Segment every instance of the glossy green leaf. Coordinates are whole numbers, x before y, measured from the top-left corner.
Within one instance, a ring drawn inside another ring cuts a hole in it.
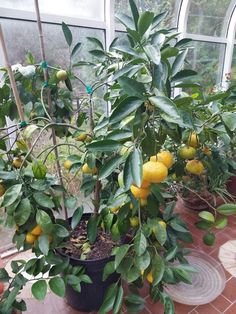
[[[154,28],[158,26],[166,17],[168,15],[168,11],[164,11],[166,12],[163,12],[154,17],[152,25],[152,28]]]
[[[135,238],[134,239],[134,248],[137,255],[139,256],[143,255],[147,247],[147,242],[146,238],[140,229],[136,234]]]
[[[210,229],[213,225],[213,223],[208,221],[202,220],[203,221],[199,221],[195,223],[195,225],[198,229],[205,230]]]
[[[73,57],[79,49],[81,47],[81,43],[79,41],[73,48],[71,53],[71,57]]]
[[[148,268],[151,262],[151,258],[149,253],[147,250],[143,255],[139,256],[135,256],[134,263],[136,266],[140,271],[140,272]]]
[[[121,284],[118,288],[114,304],[113,308],[113,312],[114,314],[118,314],[122,306],[122,303],[124,294],[124,290]]]
[[[105,314],[112,310],[116,299],[116,296],[118,288],[117,284],[113,283],[107,289],[104,297],[103,302],[98,312],[98,314]]]
[[[99,47],[100,49],[104,50],[104,47],[101,41],[94,37],[87,37],[88,41],[92,42],[93,43]]]
[[[69,231],[63,226],[58,224],[54,224],[53,227],[53,232],[59,237],[64,238],[69,236]]]
[[[48,208],[53,208],[55,206],[54,203],[51,198],[47,195],[41,192],[35,192],[33,195],[33,197],[37,204],[43,207]]]
[[[123,245],[117,248],[115,255],[115,269],[117,269],[117,268],[120,264],[123,259],[126,255],[129,250],[130,246],[129,244],[124,244],[126,245]]]
[[[79,223],[82,217],[84,208],[81,206],[78,208],[77,208],[73,214],[71,222],[71,228],[74,229]]]
[[[2,207],[6,207],[14,203],[20,194],[22,189],[22,184],[16,184],[7,189],[3,197],[3,201],[1,205]]]
[[[177,56],[172,66],[172,76],[174,76],[181,70],[184,65],[184,63],[186,56],[188,52],[188,50],[186,49]]]
[[[236,204],[223,204],[216,208],[217,212],[223,215],[231,215],[236,213]]]
[[[51,278],[49,281],[49,286],[51,291],[60,297],[64,297],[65,295],[65,285],[64,280],[60,277],[54,277],[56,278]]]
[[[31,213],[31,206],[30,202],[28,198],[23,198],[25,199],[22,199],[19,205],[18,205],[14,215],[15,223],[20,226],[26,223],[26,222],[29,218]]]
[[[99,179],[101,180],[106,178],[116,169],[117,169],[123,160],[123,157],[121,156],[116,156],[112,158],[102,166],[99,172]]]
[[[39,224],[44,232],[48,232],[51,231],[52,227],[52,222],[50,217],[45,211],[41,210],[37,210],[36,216],[36,220],[37,224]]]
[[[228,222],[228,218],[226,217],[219,217],[221,218],[217,218],[215,222],[215,228],[219,229],[223,229],[227,226]]]
[[[110,119],[110,123],[113,124],[119,122],[126,117],[132,112],[139,108],[142,105],[143,101],[143,100],[133,96],[125,98],[123,101],[122,100],[119,104],[113,111],[111,114]]]
[[[105,281],[109,276],[110,275],[115,272],[115,262],[113,261],[111,261],[107,263],[104,268],[103,273],[103,281]]]
[[[108,139],[110,140],[103,140],[94,142],[87,145],[86,146],[87,149],[92,152],[112,152],[116,150],[121,147],[121,144],[119,142],[112,140]]]
[[[213,222],[215,222],[215,218],[213,214],[207,211],[203,211],[201,212],[197,215],[200,215],[198,216],[205,220],[209,222],[215,223]]]
[[[6,270],[4,269],[6,268],[0,268],[0,278],[1,282],[8,282],[10,278]]]
[[[130,96],[134,96],[139,98],[144,99],[144,96],[146,92],[144,85],[145,84],[140,83],[135,80],[128,77],[120,77],[119,79],[118,77],[118,82],[121,88],[124,92]]]
[[[131,155],[131,167],[132,177],[135,184],[139,187],[141,187],[142,180],[143,174],[142,168],[143,164],[142,156],[141,151],[137,148],[135,148]]]
[[[38,239],[38,243],[40,251],[45,255],[47,255],[49,250],[49,242],[48,235],[44,234],[43,234],[39,236]]]
[[[133,134],[130,130],[115,130],[111,132],[107,135],[106,139],[107,137],[107,139],[118,140],[116,141],[122,140],[123,142],[123,140],[131,138]]]
[[[33,284],[31,288],[32,295],[38,300],[44,300],[46,296],[47,290],[47,285],[46,280],[39,280],[34,283]]]
[[[181,122],[182,120],[182,119],[179,114],[178,110],[174,102],[168,98],[164,96],[153,96],[155,97],[150,97],[149,99],[152,104],[162,112],[167,115],[168,119],[169,117],[169,122]]]
[[[221,114],[222,119],[224,123],[230,131],[235,131],[236,129],[236,113],[232,112],[225,112]]]
[[[133,21],[132,18],[125,14],[121,13],[120,14],[116,14],[116,19],[120,20],[118,21],[120,22],[126,27],[130,29],[135,29],[135,26]]]
[[[151,25],[153,21],[154,17],[154,13],[152,12],[146,11],[140,14],[142,15],[139,16],[138,25],[138,31],[141,36],[144,35]]]
[[[99,219],[97,216],[91,216],[89,220],[88,221],[87,227],[88,237],[90,244],[93,244],[95,242],[97,235],[97,231]]]
[[[131,159],[131,155],[129,155],[126,160],[125,163],[125,164],[123,172],[123,180],[126,191],[127,190],[129,189],[133,182],[132,169]]]
[[[159,47],[157,46],[150,45],[146,45],[145,47],[144,45],[144,50],[147,55],[152,62],[157,65],[159,65],[161,59],[161,55]]]
[[[165,265],[163,259],[160,255],[156,254],[152,260],[152,266],[153,280],[153,284],[154,286],[158,284],[161,281],[164,274],[165,269]]]
[[[189,70],[185,69],[187,70],[182,70],[176,74],[176,75],[172,77],[172,82],[173,82],[185,79],[185,78],[189,78],[189,77],[197,75],[197,72],[196,72],[192,70]]]
[[[64,36],[69,47],[70,45],[71,47],[72,41],[72,34],[68,26],[63,21],[62,23],[62,28]]]
[[[138,9],[136,5],[134,0],[129,0],[129,3],[131,10],[134,22],[135,22],[136,30],[137,28],[139,18],[139,14]]]

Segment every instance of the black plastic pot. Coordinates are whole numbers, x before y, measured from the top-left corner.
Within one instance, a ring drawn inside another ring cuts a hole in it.
[[[107,262],[114,260],[113,256],[97,260],[82,260],[73,258],[69,256],[70,260],[70,264],[74,266],[81,266],[85,267],[86,273],[92,280],[92,284],[81,283],[81,291],[80,293],[76,291],[69,285],[67,285],[66,290],[66,299],[68,304],[75,309],[81,311],[85,312],[98,311],[102,304],[105,293],[108,287],[113,283],[117,282],[119,278],[119,275],[115,273],[109,276],[107,280],[105,281],[102,280],[103,272],[105,266]],[[84,214],[82,219],[88,219],[91,214]],[[57,251],[60,255],[67,256],[61,252]]]

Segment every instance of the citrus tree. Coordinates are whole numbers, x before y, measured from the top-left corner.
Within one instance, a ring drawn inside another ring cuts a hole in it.
[[[196,157],[193,150],[179,162],[177,157],[181,144],[189,140],[196,144],[201,136],[224,138],[228,131],[211,125],[216,112],[207,105],[213,101],[228,97],[225,93],[206,97],[197,83],[188,84],[188,78],[195,75],[195,71],[183,69],[188,39],[177,41],[177,35],[174,30],[160,29],[159,24],[166,18],[166,13],[156,15],[149,11],[139,14],[134,1],[130,0],[132,18],[122,14],[117,17],[126,26],[129,44],[119,47],[115,39],[107,52],[101,42],[94,38],[89,39],[96,46],[90,53],[98,58],[98,63],[76,62],[75,67],[92,66],[97,79],[92,86],[81,81],[71,70],[65,71],[44,63],[34,66],[32,77],[25,77],[16,72],[15,78],[33,98],[30,105],[24,104],[27,122],[17,125],[15,146],[7,147],[6,141],[8,134],[2,136],[1,141],[0,177],[1,181],[1,206],[5,208],[7,225],[16,228],[13,240],[18,248],[31,249],[36,257],[28,261],[15,261],[11,264],[14,276],[10,277],[4,268],[0,270],[0,279],[10,284],[2,297],[0,307],[2,313],[8,313],[13,307],[23,310],[27,307],[24,302],[15,299],[28,280],[23,272],[40,277],[32,286],[32,293],[36,299],[42,300],[46,295],[48,287],[59,296],[64,296],[66,283],[72,285],[76,291],[80,291],[82,282],[92,284],[84,268],[70,265],[68,257],[61,258],[55,253],[55,249],[66,247],[71,233],[80,223],[84,210],[83,206],[77,207],[77,197],[60,184],[57,177],[48,171],[46,162],[53,148],[60,147],[73,148],[73,153],[67,155],[66,161],[56,157],[66,170],[76,175],[82,172],[82,180],[79,190],[91,198],[93,213],[87,222],[87,239],[77,239],[77,244],[82,247],[81,259],[86,259],[96,241],[99,230],[109,233],[116,245],[111,254],[115,257],[104,268],[104,280],[114,272],[120,274],[120,280],[109,288],[99,313],[108,313],[111,309],[115,313],[122,313],[122,303],[131,312],[142,311],[146,302],[140,295],[139,290],[147,280],[150,285],[150,296],[156,302],[160,300],[164,305],[166,313],[174,313],[174,304],[164,290],[165,284],[175,284],[179,282],[191,283],[191,273],[196,271],[187,263],[185,243],[191,243],[192,238],[184,221],[175,211],[175,196],[170,189],[173,183],[169,175],[185,170],[185,159]],[[36,155],[35,148],[40,136],[48,129],[54,129],[62,139],[60,143],[46,148]],[[79,80],[84,86],[88,94],[79,102],[79,110],[72,105],[72,82]],[[109,116],[96,114],[96,103],[102,101],[95,96],[96,90],[106,87],[102,98],[112,106]],[[1,91],[3,100],[1,109],[6,108],[6,102],[12,101],[7,73]],[[173,96],[176,87],[199,89],[198,95],[183,93]],[[64,208],[75,210],[71,220],[61,219],[57,214]],[[194,166],[186,168],[199,175],[205,166],[197,159]],[[72,49],[72,36],[69,28],[63,23],[63,30],[68,45]],[[42,71],[46,66],[51,77],[47,83],[43,81]],[[235,212],[235,206],[229,205],[229,212],[224,208],[221,212],[226,214]],[[51,107],[44,89],[49,89],[52,99]],[[124,288],[121,282],[126,282],[130,292],[124,295]],[[221,107],[216,116],[222,119]]]

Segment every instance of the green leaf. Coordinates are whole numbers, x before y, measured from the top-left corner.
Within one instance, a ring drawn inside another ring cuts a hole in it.
[[[120,141],[118,140],[123,140],[131,138],[133,134],[130,130],[115,130],[111,132],[107,135],[106,139],[110,139]]]
[[[56,278],[51,278],[49,281],[49,286],[52,292],[54,293],[60,297],[64,297],[65,295],[65,285],[64,280],[60,277],[54,277]]]
[[[224,123],[230,131],[235,131],[236,129],[236,113],[230,112],[225,112],[221,114],[222,119]]]
[[[164,96],[155,96],[149,98],[150,102],[157,108],[161,110],[161,112],[162,112],[168,116],[166,116],[168,122],[173,122],[177,123],[182,121],[177,108],[174,102],[168,98]]]
[[[146,251],[143,255],[139,256],[135,256],[134,263],[139,270],[142,271],[148,268],[150,264],[151,260],[151,259],[150,255],[148,251]]]
[[[64,238],[69,236],[69,231],[63,226],[58,224],[54,224],[56,225],[53,225],[53,232],[59,237]]]
[[[151,25],[153,21],[154,17],[154,13],[153,12],[145,11],[140,16],[138,22],[138,31],[141,36],[145,34],[148,29]]]
[[[106,178],[120,165],[123,160],[123,157],[121,156],[116,156],[112,158],[107,162],[103,165],[99,172],[99,180],[102,180]]]
[[[202,220],[203,221],[199,221],[195,223],[195,225],[198,229],[205,230],[210,229],[213,225],[213,223],[208,221]]]
[[[135,26],[133,21],[131,17],[127,16],[126,14],[120,13],[121,14],[116,14],[116,20],[117,18],[119,22],[120,22],[126,27],[130,29],[135,29]]]
[[[228,222],[228,218],[226,217],[220,217],[222,218],[217,218],[215,222],[215,228],[219,229],[223,229],[227,226]]]
[[[217,212],[223,215],[231,215],[236,213],[236,204],[223,204],[216,208]]]
[[[3,282],[8,282],[10,278],[6,270],[4,269],[6,268],[0,268],[0,281]]]
[[[186,78],[190,78],[189,77],[197,75],[197,72],[196,72],[192,70],[189,70],[185,69],[187,70],[182,70],[176,74],[176,75],[172,77],[172,82],[178,81]]]
[[[73,91],[73,88],[69,77],[67,77],[65,81],[65,84],[67,88],[69,91]]]
[[[179,232],[188,233],[188,231],[185,227],[181,225],[177,222],[174,220],[170,222],[170,226],[175,230]]]
[[[38,300],[44,300],[46,296],[47,290],[47,285],[46,280],[39,280],[33,284],[31,288],[32,295]]]
[[[118,286],[117,288],[117,284],[114,283],[108,287],[105,294],[102,305],[101,306],[99,310],[98,314],[105,314],[112,310],[115,302]]]
[[[133,182],[132,171],[131,159],[131,155],[129,155],[126,160],[123,172],[123,180],[126,191],[127,190],[129,189]]]
[[[92,152],[112,152],[120,148],[121,146],[122,145],[118,142],[113,140],[100,140],[102,141],[97,141],[89,144],[87,145],[86,146],[87,149]]]
[[[37,224],[39,224],[44,232],[50,232],[52,228],[52,222],[50,217],[45,211],[41,210],[37,210],[36,216],[36,220]]]
[[[171,259],[175,258],[176,254],[178,250],[178,246],[177,245],[173,247],[168,250],[165,255],[165,260],[168,261],[173,260]]]
[[[87,227],[88,237],[90,244],[93,244],[95,242],[97,235],[97,231],[99,220],[100,219],[96,216],[91,216],[89,220],[88,221]]]
[[[109,276],[110,275],[115,272],[115,262],[113,261],[109,262],[105,265],[103,272],[103,279],[101,280],[105,281]]]
[[[144,48],[145,52],[149,58],[154,64],[159,65],[159,64],[161,60],[161,55],[160,50],[158,46],[148,45],[144,46]]]
[[[68,26],[63,21],[62,23],[62,28],[64,36],[69,47],[70,45],[71,47],[72,41],[72,34]]]
[[[145,84],[140,83],[135,80],[128,77],[120,77],[119,79],[118,77],[118,82],[121,88],[124,92],[130,96],[135,96],[139,98],[144,99],[144,96],[146,92],[144,85]]]
[[[100,48],[103,50],[104,50],[104,48],[102,42],[96,38],[92,37],[87,37],[88,41],[89,41],[95,44]]]
[[[165,312],[163,313],[168,314],[173,314],[175,313],[174,304],[172,300],[171,301],[170,297],[166,296],[165,298],[164,307]]]
[[[21,192],[22,188],[22,184],[17,184],[13,186],[12,186],[6,190],[6,191],[3,197],[3,201],[1,205],[2,207],[6,207],[14,203],[17,199]]]
[[[113,310],[112,308],[114,314],[118,314],[121,308],[124,294],[124,291],[122,285],[120,285],[117,292],[115,301],[113,306]]]
[[[119,104],[113,111],[110,117],[110,123],[113,124],[119,122],[126,117],[132,112],[139,108],[142,105],[143,101],[136,97],[133,96],[125,98],[123,101],[122,100]]]
[[[153,229],[153,231],[158,242],[163,246],[165,243],[167,239],[167,235],[166,228],[159,223],[157,223]]]
[[[16,209],[14,216],[15,223],[20,226],[26,223],[26,222],[29,218],[31,213],[32,208],[30,202],[28,198],[24,198],[26,199],[22,199],[20,203]]]
[[[180,53],[176,58],[172,66],[172,76],[174,76],[180,71],[184,64],[185,59],[188,52],[187,48],[186,50]]]
[[[35,178],[38,179],[44,179],[46,176],[47,172],[47,168],[43,163],[43,162],[39,160],[35,160],[33,163],[32,168],[33,173]]]
[[[152,25],[152,28],[154,28],[158,26],[166,17],[168,15],[168,11],[164,11],[166,12],[163,12],[154,17]]]
[[[142,232],[143,231],[139,230],[136,235],[134,241],[134,248],[137,255],[139,256],[143,255],[146,250],[147,246],[147,242],[146,238]]]
[[[10,172],[6,171],[2,171],[1,169],[0,174],[0,179],[5,180],[16,180],[16,173],[13,171]]]
[[[135,0],[129,0],[129,3],[131,10],[134,22],[135,22],[136,30],[137,28],[139,17],[139,13],[136,5],[134,1]]]
[[[205,220],[209,222],[215,223],[213,222],[215,222],[215,218],[213,214],[207,211],[203,211],[201,212],[197,215],[200,215],[198,216]]]
[[[43,234],[39,236],[38,239],[39,248],[41,252],[45,255],[47,255],[49,250],[49,242],[48,235],[44,234]]]
[[[53,208],[55,206],[54,203],[51,198],[47,195],[41,192],[35,192],[34,194],[33,192],[33,197],[37,204],[43,207],[48,208]]]
[[[117,268],[120,264],[123,259],[129,250],[130,246],[129,244],[124,244],[126,245],[123,245],[117,248],[115,255],[115,269],[117,269]]]
[[[79,49],[81,45],[81,44],[79,41],[74,47],[72,50],[71,55],[71,57],[74,56]]]
[[[77,198],[75,197],[69,197],[65,199],[65,206],[70,210],[74,210],[74,209],[76,206],[77,202]]]
[[[173,47],[167,47],[162,50],[161,51],[161,55],[162,59],[166,59],[177,56],[179,51],[177,48]]]
[[[142,168],[143,164],[142,155],[140,150],[136,148],[135,148],[131,155],[131,167],[132,177],[135,184],[139,187],[141,187],[142,180],[143,174]]]
[[[158,284],[161,281],[164,274],[165,269],[165,265],[163,260],[161,256],[159,254],[155,254],[154,258],[152,260],[152,264],[153,280],[153,284],[154,286]]]
[[[71,228],[74,229],[79,223],[82,217],[84,208],[82,207],[84,206],[80,206],[80,207],[76,209],[73,215],[71,222]]]

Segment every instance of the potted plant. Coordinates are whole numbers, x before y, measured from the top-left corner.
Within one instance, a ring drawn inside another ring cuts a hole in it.
[[[30,55],[31,75],[19,69],[13,75],[23,91],[24,100],[24,117],[14,131],[16,135],[15,146],[6,147],[7,134],[1,137],[0,177],[1,181],[1,205],[7,213],[6,225],[16,228],[13,240],[17,247],[33,251],[36,257],[28,261],[14,261],[11,265],[15,277],[10,278],[6,270],[0,269],[0,280],[8,282],[8,288],[1,298],[0,313],[8,313],[14,308],[25,310],[25,301],[16,299],[18,294],[27,282],[25,272],[34,276],[42,276],[32,284],[32,295],[39,300],[44,300],[49,287],[58,296],[67,295],[69,304],[78,309],[86,311],[97,310],[101,313],[121,313],[123,303],[129,312],[138,312],[144,308],[145,302],[139,291],[147,281],[150,286],[150,295],[153,301],[162,301],[166,313],[174,313],[174,304],[164,290],[165,285],[180,282],[191,283],[191,272],[196,271],[187,263],[184,242],[191,242],[191,235],[181,217],[174,212],[175,202],[169,202],[168,188],[172,183],[167,177],[175,167],[174,152],[181,142],[180,129],[189,129],[189,123],[185,119],[185,109],[189,107],[189,97],[171,97],[173,88],[184,84],[185,79],[197,73],[190,70],[182,70],[188,39],[177,42],[174,30],[165,30],[158,28],[166,13],[155,16],[152,12],[139,13],[134,1],[130,0],[132,18],[119,14],[119,19],[126,27],[130,44],[119,46],[116,41],[111,44],[109,51],[105,51],[101,42],[95,38],[88,39],[97,46],[91,53],[99,59],[95,62],[73,62],[74,66],[91,66],[96,75],[96,81],[89,85],[74,74],[71,67],[68,71],[55,68],[44,61],[38,65]],[[61,168],[62,163],[65,169],[64,175],[81,175],[82,181],[77,189],[88,197],[94,211],[84,216],[84,205],[76,205],[82,194],[76,196],[66,189]],[[71,81],[74,85],[79,79],[88,94],[79,101],[79,109],[72,106],[73,91]],[[9,85],[9,77],[6,72],[1,94],[4,102],[1,108],[8,109],[12,101]],[[48,129],[52,130],[53,144],[36,152],[35,146]],[[96,114],[96,103],[105,100],[111,103],[111,112],[109,116]],[[68,26],[63,23],[63,31],[72,56],[81,44],[72,45],[73,38]],[[50,166],[47,162],[54,149],[59,175],[49,173]],[[106,85],[106,91],[101,98],[95,97],[96,91]],[[123,282],[128,285],[128,293],[124,294]],[[11,134],[11,128],[5,127],[3,122],[2,128]],[[72,218],[68,219],[68,210],[73,210]],[[65,219],[57,215],[65,210]],[[231,214],[236,211],[235,207],[230,205]],[[84,298],[86,294],[93,296],[88,300]],[[59,148],[67,147],[60,153]],[[176,259],[180,264],[173,264]]]

